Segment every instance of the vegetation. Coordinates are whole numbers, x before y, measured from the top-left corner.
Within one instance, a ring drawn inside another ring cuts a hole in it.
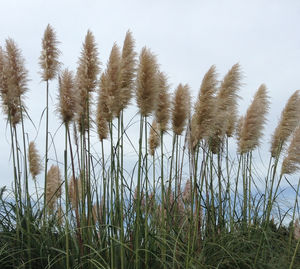
[[[240,64],[233,65],[220,83],[217,78],[216,67],[212,66],[203,78],[197,100],[193,105],[188,84],[179,84],[172,94],[167,77],[160,69],[156,57],[149,48],[144,47],[137,58],[134,39],[128,30],[121,50],[117,44],[113,45],[105,70],[101,73],[96,42],[92,32],[88,31],[84,41],[76,73],[62,67],[55,31],[48,25],[43,36],[40,63],[42,80],[46,83],[45,126],[45,151],[40,156],[34,141],[28,142],[25,123],[29,117],[24,101],[27,90],[28,75],[21,52],[12,39],[7,39],[4,48],[0,48],[0,85],[2,106],[10,135],[13,186],[12,190],[2,187],[0,194],[0,268],[119,268],[123,269],[178,268],[300,268],[300,227],[298,219],[298,199],[299,185],[292,186],[293,203],[287,208],[280,198],[282,181],[289,183],[292,175],[299,176],[300,162],[300,96],[297,90],[288,100],[272,138],[269,164],[266,171],[260,172],[256,169],[255,154],[263,135],[270,102],[266,86],[262,84],[258,89],[245,115],[238,118],[238,102],[242,76]],[[57,108],[64,134],[63,159],[56,163],[50,161],[48,152],[53,145],[49,141],[49,121],[57,119],[49,113],[49,89],[56,78],[59,86]],[[131,119],[126,119],[125,112],[135,96],[138,113]],[[126,160],[129,152],[125,149],[130,145],[135,154],[132,170]],[[137,143],[128,136],[129,128],[135,128],[139,137]],[[34,180],[35,190],[30,190],[27,183]],[[93,144],[96,129],[99,141]]]

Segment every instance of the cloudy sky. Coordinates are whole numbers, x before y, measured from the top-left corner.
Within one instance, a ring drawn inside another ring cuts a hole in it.
[[[60,60],[66,67],[75,70],[77,61],[85,35],[89,28],[94,34],[99,47],[99,56],[104,68],[112,46],[115,41],[121,46],[126,32],[129,28],[135,37],[137,52],[146,45],[157,55],[161,70],[167,73],[173,90],[180,82],[191,85],[192,95],[196,97],[203,76],[212,64],[216,65],[220,78],[238,61],[242,67],[244,77],[241,92],[240,112],[244,113],[251,101],[252,96],[262,82],[267,85],[272,102],[264,141],[268,149],[269,137],[276,125],[286,101],[293,92],[300,88],[300,36],[299,32],[300,18],[300,1],[258,0],[245,1],[235,0],[189,0],[185,1],[173,0],[121,0],[117,1],[75,0],[57,0],[45,1],[31,0],[21,1],[13,0],[7,1],[1,0],[0,33],[0,45],[4,44],[6,38],[11,37],[17,42],[25,57],[30,79],[26,102],[30,114],[34,123],[38,129],[40,117],[45,106],[45,86],[40,80],[38,60],[41,49],[41,39],[48,22],[56,29],[62,53]],[[6,127],[5,115],[0,114],[0,157],[1,185],[10,184],[11,176],[9,141],[9,133]],[[43,122],[38,134],[28,121],[26,126],[30,141],[36,139],[41,151],[43,150]],[[57,88],[54,82],[50,86],[52,105],[56,103]],[[58,118],[52,113],[51,132],[54,133],[58,125]]]

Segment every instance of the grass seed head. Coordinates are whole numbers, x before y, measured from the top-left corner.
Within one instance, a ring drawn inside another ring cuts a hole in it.
[[[279,147],[282,147],[298,125],[299,124],[300,116],[300,101],[299,90],[298,90],[294,92],[294,93],[289,99],[283,111],[282,111],[280,120],[278,124],[272,137],[271,147],[271,151],[272,157],[275,157],[278,153]]]
[[[158,96],[159,92],[158,89],[158,82],[157,78],[158,66],[156,60],[156,58],[152,52],[147,48],[143,47],[139,57],[139,61],[137,73],[136,97],[137,104],[140,112],[142,116],[148,116],[156,109]]]
[[[130,31],[127,31],[123,46],[120,65],[119,80],[118,85],[119,83],[120,90],[119,101],[121,110],[126,108],[130,102],[133,94],[134,85],[134,81],[136,74],[136,53],[134,50],[135,46],[135,42]],[[121,112],[119,111],[116,113],[118,114]]]
[[[263,132],[264,125],[266,121],[266,115],[268,111],[269,107],[269,98],[267,94],[267,90],[266,85],[262,84],[257,91],[252,102],[247,111],[241,131],[240,139],[239,144],[239,152],[242,153],[248,152],[255,149],[259,145]]]
[[[58,43],[54,29],[48,24],[44,33],[44,35],[42,41],[42,50],[41,54],[39,58],[39,63],[42,70],[41,75],[43,80],[46,81],[54,79],[57,75],[60,64],[58,60],[60,53],[59,49],[57,47]]]
[[[174,133],[178,135],[181,135],[184,129],[188,119],[190,115],[190,90],[188,85],[186,83],[185,85],[179,84],[175,91],[172,103],[172,128]]]
[[[158,124],[161,131],[164,132],[167,130],[170,117],[170,103],[169,86],[168,84],[166,75],[162,72],[158,72],[157,77],[158,75],[158,83],[159,93],[156,111],[156,120]]]
[[[120,63],[120,50],[116,43],[115,43],[112,48],[107,66],[105,73],[107,81],[106,82],[106,89],[108,97],[110,101],[106,103],[109,107],[109,110],[113,116],[119,116],[120,110],[121,112],[120,97],[119,79]]]
[[[237,93],[238,93],[240,87],[241,73],[239,64],[235,64],[228,72],[221,83],[216,99],[217,113],[216,111],[215,134],[221,139],[226,133],[228,137],[232,136],[233,132],[234,132],[237,119],[237,101],[239,97]]]
[[[28,152],[29,166],[30,172],[34,180],[36,177],[42,170],[41,160],[36,148],[34,141],[30,142]]]
[[[68,123],[73,120],[76,111],[76,107],[77,103],[75,91],[75,85],[73,75],[73,73],[67,69],[63,70],[59,78],[59,101],[58,110],[60,113],[61,118],[64,123]]]
[[[199,94],[195,106],[195,121],[197,126],[197,130],[198,140],[204,139],[208,139],[209,137],[213,135],[215,129],[216,109],[216,99],[215,95],[217,86],[216,71],[214,64],[208,71],[205,75],[202,81]]]
[[[288,151],[287,155],[284,159],[282,165],[282,169],[281,173],[284,174],[292,174],[300,170],[300,126],[298,126],[293,135],[292,140],[288,149]]]
[[[61,195],[61,176],[60,171],[58,166],[54,165],[52,165],[48,171],[47,176],[46,195],[46,201],[47,205],[51,211],[53,211],[55,207],[57,201]]]
[[[4,96],[7,114],[9,116],[12,123],[14,125],[18,124],[21,120],[21,112],[24,106],[22,98],[28,89],[27,87],[28,77],[28,72],[24,64],[24,59],[21,54],[21,52],[14,41],[10,38],[6,40],[5,67],[4,71],[6,87],[6,95]]]

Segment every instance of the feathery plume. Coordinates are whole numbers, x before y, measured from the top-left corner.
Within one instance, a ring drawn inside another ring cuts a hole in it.
[[[131,99],[133,94],[134,80],[136,73],[136,53],[134,50],[135,42],[130,31],[127,31],[123,46],[120,66],[119,79],[120,94],[119,96],[120,110],[125,109],[128,105]],[[117,115],[119,115],[120,111],[117,111]]]
[[[167,78],[165,74],[162,72],[158,72],[157,76],[158,78],[158,83],[159,93],[157,106],[156,111],[156,120],[159,126],[160,130],[160,131],[165,132],[167,129],[170,116],[170,96],[168,90],[169,92],[169,86],[167,82]]]
[[[225,76],[222,82],[216,98],[216,104],[217,108],[215,128],[216,135],[221,139],[226,133],[228,137],[232,136],[236,124],[237,118],[237,100],[239,97],[237,93],[239,89],[240,85],[241,74],[240,69],[240,64],[235,64],[228,72]]]
[[[120,100],[119,101],[120,96],[119,87],[118,82],[119,84],[119,80],[120,57],[120,52],[119,48],[115,42],[112,48],[107,66],[105,73],[106,83],[106,87],[104,87],[105,90],[108,97],[108,101],[107,104],[108,108],[112,115],[113,116],[119,116],[119,112],[121,111]]]
[[[151,126],[150,130],[150,134],[148,144],[149,142],[150,155],[154,156],[155,150],[160,144],[160,138],[158,126],[157,121],[154,119]]]
[[[4,112],[4,113],[8,115],[8,109],[10,102],[8,87],[7,74],[7,60],[5,51],[3,50],[1,46],[0,47],[0,95],[2,100],[2,105]]]
[[[48,171],[47,177],[46,194],[46,203],[50,210],[52,210],[56,207],[55,206],[57,200],[61,195],[61,176],[60,171],[58,166],[52,165]]]
[[[157,76],[158,66],[156,62],[156,58],[148,48],[143,47],[139,58],[139,62],[137,74],[136,100],[141,114],[144,116],[149,116],[152,112],[152,111],[156,109],[158,94],[157,80]]]
[[[21,119],[21,112],[23,105],[22,101],[22,97],[28,89],[27,87],[28,77],[27,79],[28,73],[24,65],[24,59],[21,54],[21,52],[15,43],[12,39],[6,39],[6,62],[5,75],[7,79],[7,97],[6,95],[7,108],[10,116],[11,122],[15,125],[19,123]]]
[[[76,103],[74,87],[75,87],[73,75],[73,73],[67,69],[64,69],[62,73],[59,78],[59,102],[58,109],[60,113],[63,122],[67,124],[68,123],[72,120],[75,114],[76,110]]]
[[[278,153],[279,147],[281,146],[282,147],[295,129],[299,123],[300,115],[300,101],[299,90],[297,90],[289,99],[283,111],[282,111],[280,120],[278,125],[272,137],[271,150],[272,157],[275,157]]]
[[[91,31],[88,31],[85,40],[78,63],[76,78],[76,82],[78,90],[79,97],[78,98],[78,121],[80,128],[81,132],[88,128],[88,121],[89,123],[88,114],[90,102],[90,93],[94,91],[96,87],[97,83],[97,76],[100,71],[100,62],[98,58],[98,50],[95,41],[94,37]]]
[[[85,40],[78,63],[77,73],[78,79],[79,89],[89,92],[89,93],[94,91],[97,83],[97,76],[100,71],[100,62],[98,58],[98,51],[94,36],[91,31],[88,31],[86,35]]]
[[[288,149],[288,153],[284,160],[283,159],[282,168],[281,174],[292,174],[296,172],[300,169],[300,126],[298,126],[293,135],[291,143]]]
[[[33,178],[34,180],[38,174],[42,171],[41,160],[39,155],[35,146],[35,144],[32,140],[32,142],[30,142],[28,152],[29,166],[30,172]]]
[[[208,71],[203,78],[198,97],[195,107],[195,113],[196,117],[195,121],[197,126],[197,130],[198,140],[207,139],[212,136],[215,129],[216,107],[216,100],[215,96],[217,83],[215,66],[213,65]]]
[[[266,85],[262,84],[257,91],[255,95],[252,103],[248,109],[246,114],[241,132],[239,144],[239,152],[242,153],[248,152],[255,149],[259,145],[259,141],[262,135],[263,128],[266,121],[266,115],[268,111],[269,107],[269,98],[267,92]]]
[[[69,197],[71,203],[74,208],[76,207],[80,199],[81,201],[82,193],[82,188],[81,179],[77,179],[72,176],[70,180],[69,181],[68,191]]]
[[[186,83],[185,85],[179,84],[175,91],[175,92],[172,103],[172,128],[174,133],[178,135],[181,135],[184,129],[185,125],[190,113],[190,92],[189,87]]]
[[[48,24],[44,33],[44,36],[42,40],[42,50],[41,55],[39,59],[39,63],[42,70],[41,74],[42,78],[44,81],[51,80],[56,77],[59,68],[60,62],[59,64],[58,58],[60,54],[60,52],[57,47],[58,43],[54,29]]]

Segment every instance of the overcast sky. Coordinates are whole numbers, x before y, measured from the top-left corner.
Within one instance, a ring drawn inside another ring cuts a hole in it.
[[[203,76],[212,64],[216,65],[220,80],[233,64],[239,62],[244,74],[240,106],[241,113],[245,112],[257,88],[262,82],[267,85],[272,102],[266,132],[265,143],[269,142],[271,134],[276,125],[286,101],[295,90],[300,89],[300,36],[299,32],[300,18],[300,1],[258,0],[244,1],[218,0],[180,0],[138,0],[124,1],[69,0],[33,1],[1,0],[0,33],[0,44],[4,45],[5,38],[11,37],[17,42],[25,58],[30,80],[26,103],[35,125],[38,126],[40,117],[45,106],[45,86],[40,80],[38,60],[41,49],[41,39],[48,22],[53,26],[61,43],[59,47],[62,52],[60,59],[65,67],[75,70],[77,61],[85,35],[89,28],[94,34],[99,47],[99,56],[104,68],[112,46],[115,41],[121,46],[127,29],[131,30],[136,40],[137,53],[145,45],[151,48],[158,58],[162,71],[167,73],[173,90],[180,82],[187,83],[191,86],[193,96],[196,96]],[[9,133],[6,129],[5,115],[0,114],[0,157],[1,185],[10,184],[11,168],[9,157]],[[43,152],[43,129],[37,134],[28,121],[26,127],[29,134],[29,140],[38,139],[39,149]],[[56,85],[51,83],[51,104],[55,104],[57,92]],[[55,115],[51,114],[51,132],[54,133],[58,119]]]

